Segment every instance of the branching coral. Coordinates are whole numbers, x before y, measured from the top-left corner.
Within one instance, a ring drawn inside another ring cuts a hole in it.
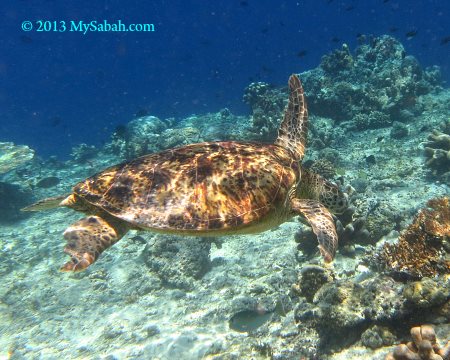
[[[419,327],[413,327],[411,330],[411,336],[414,341],[403,344],[397,346],[394,351],[386,356],[385,360],[450,360],[450,341],[442,348],[438,345],[434,328],[428,325],[423,325]]]
[[[413,222],[400,236],[397,244],[385,244],[378,256],[383,266],[397,275],[402,275],[414,278],[419,278],[441,274],[450,273],[450,262],[445,249],[448,249],[448,243],[450,236],[450,209],[449,198],[445,197],[431,200],[427,204],[428,208],[420,210]]]

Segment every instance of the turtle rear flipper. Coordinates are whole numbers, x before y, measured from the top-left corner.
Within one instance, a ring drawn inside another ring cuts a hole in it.
[[[126,225],[112,221],[108,222],[99,216],[90,216],[76,222],[67,228],[64,233],[64,237],[67,242],[64,252],[71,256],[71,260],[61,267],[60,271],[72,271],[77,272],[85,269],[97,260],[101,253],[108,248],[121,239],[127,231]]]
[[[33,204],[21,209],[21,211],[38,211],[52,209],[57,207],[64,206],[64,205],[60,203],[65,200],[68,196],[69,195],[64,195],[60,196],[57,196],[44,199],[37,202]]]
[[[319,241],[319,250],[326,263],[331,262],[335,255],[338,243],[338,238],[332,216],[328,209],[322,204],[316,200],[304,199],[293,199],[291,205],[292,210],[302,215],[307,219]]]

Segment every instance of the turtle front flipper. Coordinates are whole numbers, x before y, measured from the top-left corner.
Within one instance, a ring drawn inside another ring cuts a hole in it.
[[[97,260],[100,254],[105,250],[121,239],[127,231],[126,225],[113,221],[108,222],[104,219],[98,216],[90,216],[76,222],[67,228],[64,234],[67,244],[64,249],[64,252],[71,256],[71,261],[68,262],[59,270],[64,271],[81,271],[85,269]]]
[[[280,125],[277,138],[275,144],[290,150],[296,160],[301,161],[303,158],[305,151],[307,137],[308,119],[308,111],[303,87],[299,78],[296,74],[290,76],[288,83],[289,91],[289,99],[287,107],[286,107],[283,120]]]
[[[322,256],[327,263],[332,261],[335,255],[338,243],[338,239],[332,215],[326,207],[316,200],[304,199],[293,199],[291,205],[292,210],[305,217],[311,226],[319,241],[319,250]]]

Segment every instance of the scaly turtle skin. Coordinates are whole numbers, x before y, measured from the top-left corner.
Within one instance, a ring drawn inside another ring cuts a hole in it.
[[[101,253],[123,237],[129,229],[147,230],[185,235],[216,236],[230,234],[246,234],[264,231],[280,224],[296,215],[303,215],[311,225],[319,241],[319,249],[327,263],[333,259],[337,246],[337,237],[331,212],[340,212],[347,207],[346,195],[341,192],[337,186],[302,168],[300,163],[305,151],[308,117],[303,88],[298,77],[293,74],[289,80],[289,101],[275,144],[236,142],[210,142],[194,144],[144,156],[109,168],[77,184],[70,195],[43,200],[24,209],[30,211],[66,206],[90,215],[71,225],[64,233],[67,244],[64,250],[72,259],[60,269],[66,271],[80,271],[95,262]]]

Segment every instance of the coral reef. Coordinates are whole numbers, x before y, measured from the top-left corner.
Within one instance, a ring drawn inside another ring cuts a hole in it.
[[[272,88],[269,84],[262,82],[251,83],[244,91],[243,101],[251,107],[252,111],[252,131],[255,139],[266,141],[272,141],[275,135],[282,117],[286,96],[282,91]]]
[[[397,294],[401,293],[402,285],[395,282],[389,277],[372,277],[357,283],[350,280],[339,280],[324,284],[316,293],[313,300],[313,305],[299,304],[295,310],[296,320],[300,323],[313,324],[315,329],[320,333],[321,344],[327,344],[327,347],[320,347],[326,352],[331,352],[343,346],[347,346],[360,338],[362,332],[367,328],[368,324],[379,322],[385,322],[389,319],[404,316],[410,311],[405,305],[403,299]]]
[[[367,113],[358,113],[353,116],[353,120],[350,126],[347,127],[350,129],[363,130],[373,128],[377,128],[386,127],[392,124],[392,120],[389,115],[380,111],[375,110]]]
[[[431,200],[427,203],[427,208],[420,210],[413,222],[400,236],[397,244],[392,244],[386,243],[378,254],[378,259],[383,267],[398,277],[406,277],[419,279],[423,277],[436,275],[450,273],[450,262],[448,258],[450,247],[448,243],[450,236],[450,209],[449,198],[445,197]]]
[[[438,343],[435,332],[432,326],[428,325],[422,325],[411,328],[411,337],[413,341],[406,344],[402,344],[397,346],[392,353],[389,353],[384,360],[450,360],[450,341],[448,341],[446,345],[442,347]]]
[[[406,301],[409,305],[419,309],[425,309],[439,306],[445,303],[449,294],[449,283],[447,282],[443,284],[436,280],[429,278],[424,278],[420,281],[415,281],[407,283],[403,289],[403,293],[402,294]]]
[[[152,245],[146,245],[141,255],[146,265],[156,273],[165,285],[176,288],[188,290],[193,288],[192,279],[199,279],[207,272],[210,266],[209,252],[211,245],[210,241],[198,237],[184,238],[181,242],[179,237],[173,236],[161,236],[165,239],[160,239]]]
[[[84,162],[96,156],[98,152],[98,150],[95,146],[82,143],[72,148],[71,157],[77,162]]]
[[[159,144],[160,134],[168,127],[165,123],[155,116],[147,116],[135,119],[134,119],[125,126],[118,127],[112,137],[112,140],[108,147],[111,152],[120,156],[126,159],[131,159],[150,153],[155,152],[162,149],[157,145]]]
[[[21,166],[25,164],[34,158],[34,151],[27,146],[23,145],[16,145],[11,142],[0,142],[0,174],[8,172]]]
[[[336,72],[340,72],[348,70],[352,68],[354,61],[349,48],[347,44],[343,44],[341,50],[334,50],[331,54],[325,55],[322,58],[320,66],[326,73],[332,74]]]
[[[389,328],[384,326],[374,325],[362,333],[361,338],[361,342],[363,345],[372,349],[376,349],[384,346],[388,346],[393,345],[396,339]]]
[[[407,125],[397,121],[394,121],[393,125],[390,132],[390,137],[394,139],[400,139],[405,137],[409,134],[409,130],[407,126]]]
[[[199,142],[200,134],[196,128],[192,127],[185,127],[181,128],[172,129],[174,128],[166,129],[161,135],[159,145],[162,149],[166,149],[189,144]]]
[[[60,210],[39,214],[0,226],[0,273],[2,280],[0,291],[0,358],[119,358],[304,359],[382,359],[388,351],[385,347],[405,341],[405,331],[418,324],[433,324],[438,338],[447,339],[450,332],[450,275],[445,267],[449,258],[450,244],[444,228],[446,206],[433,206],[442,214],[416,225],[415,231],[426,239],[426,247],[437,248],[435,253],[442,266],[437,273],[406,274],[397,262],[412,249],[411,270],[416,271],[412,260],[438,266],[434,258],[421,260],[422,249],[405,242],[402,256],[390,253],[393,270],[380,271],[379,253],[386,242],[395,247],[399,229],[405,228],[425,199],[439,198],[449,193],[445,167],[424,166],[424,154],[418,151],[430,132],[439,130],[424,146],[443,149],[438,137],[450,133],[449,111],[450,90],[439,91],[439,68],[421,70],[396,42],[384,37],[375,39],[352,52],[346,47],[323,58],[321,67],[305,74],[305,91],[319,97],[306,99],[321,114],[329,114],[330,119],[311,113],[308,151],[304,163],[323,175],[343,184],[351,184],[356,190],[350,196],[350,208],[335,217],[339,241],[339,254],[330,266],[320,266],[316,239],[309,227],[292,220],[261,234],[225,237],[222,245],[207,240],[131,231],[101,262],[84,273],[67,276],[56,272],[61,241],[61,228],[81,215]],[[111,144],[90,153],[89,146],[74,147],[74,159],[65,162],[56,158],[26,162],[1,175],[0,192],[0,213],[17,214],[19,201],[11,196],[32,196],[42,198],[70,191],[72,184],[124,158],[192,142],[216,140],[268,140],[276,136],[275,122],[280,121],[283,106],[278,101],[277,90],[264,84],[247,99],[257,108],[269,107],[269,118],[257,111],[254,117],[233,115],[226,107],[217,112],[160,120],[149,115],[117,128]],[[295,251],[294,234],[302,253]],[[324,74],[323,79],[311,78],[311,74]],[[424,176],[435,170],[436,177]],[[16,209],[1,208],[9,203]]]
[[[406,54],[402,45],[395,38],[388,36],[383,36],[370,39],[369,44],[364,44],[358,47],[352,56],[347,45],[343,45],[341,49],[323,57],[319,67],[301,74],[306,89],[311,112],[340,121],[354,119],[348,127],[360,130],[390,126],[394,120],[403,119],[401,115],[405,109],[415,113],[420,110],[415,105],[418,96],[428,93],[440,86],[440,80],[439,71],[436,67],[423,70],[415,58]]]
[[[225,108],[215,113],[209,113],[201,115],[193,115],[181,120],[176,126],[180,128],[195,128],[199,133],[198,141],[209,141],[232,140],[248,140],[250,136],[251,132],[249,131],[251,127],[248,117],[240,116],[236,116],[231,113],[229,109]]]
[[[324,268],[320,266],[311,264],[304,266],[301,270],[299,279],[298,283],[293,285],[293,291],[299,295],[305,297],[308,302],[312,302],[313,299],[316,293],[324,284],[333,280],[332,274]]]
[[[428,136],[428,140],[424,145],[424,152],[427,159],[425,165],[429,167],[432,171],[433,175],[442,177],[446,182],[450,181],[450,134],[446,134],[435,130]]]
[[[322,284],[317,291],[316,286],[310,287],[315,293],[311,301],[300,298],[295,308],[295,317],[300,327],[311,327],[317,331],[320,339],[318,348],[321,352],[328,353],[336,351],[360,339],[362,344],[373,349],[394,343],[393,329],[398,329],[398,324],[418,322],[448,322],[450,314],[448,311],[450,291],[450,277],[446,276],[433,279],[425,279],[420,282],[405,284],[396,281],[390,277],[380,275],[358,266],[363,273],[357,276],[346,279],[335,279],[331,281],[313,281],[313,285]],[[302,290],[301,278],[300,283],[293,288],[294,292],[304,297],[308,293],[306,286],[309,282],[305,282],[305,290]],[[315,278],[319,280],[324,276],[320,276]],[[316,274],[324,274],[324,271],[320,272]],[[307,275],[312,277],[312,272]]]
[[[393,204],[389,200],[369,199],[368,206],[363,214],[357,217],[364,216],[365,223],[365,227],[367,230],[369,235],[367,239],[369,243],[373,244],[380,240],[384,236],[391,232],[393,230],[399,230],[402,218],[398,210],[394,208]]]
[[[166,149],[204,141],[233,140],[248,140],[251,133],[248,129],[250,128],[247,118],[240,116],[234,116],[229,110],[225,108],[216,113],[208,113],[200,116],[195,115],[189,116],[177,122],[172,118],[168,118],[163,121],[154,116],[147,116],[133,120],[126,125],[118,127],[112,136],[111,141],[105,147],[106,153],[110,153],[125,159],[130,159],[150,153],[161,151]],[[74,155],[78,155],[78,150]]]

